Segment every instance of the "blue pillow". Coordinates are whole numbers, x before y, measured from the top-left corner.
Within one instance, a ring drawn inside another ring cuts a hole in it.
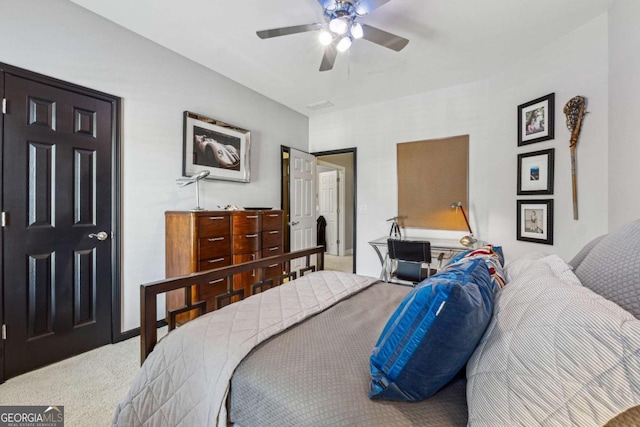
[[[418,401],[428,398],[449,382],[466,363],[482,336],[490,320],[493,308],[493,296],[487,264],[481,259],[470,259],[430,277],[422,282],[406,296],[388,321],[377,342],[370,358],[371,380],[369,398],[409,401]]]

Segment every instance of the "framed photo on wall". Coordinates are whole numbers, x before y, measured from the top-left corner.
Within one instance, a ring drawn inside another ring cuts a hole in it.
[[[554,111],[555,93],[550,94],[518,106],[518,146],[554,139]]]
[[[546,199],[544,200],[517,200],[517,240],[553,245],[553,199]]]
[[[205,179],[212,179],[245,182],[250,182],[250,131],[236,127],[220,121],[193,113],[184,111],[183,163],[182,176],[192,176],[204,170],[211,172]]]
[[[518,157],[517,195],[549,195],[553,194],[554,176],[554,148],[545,150],[520,154],[519,153]]]

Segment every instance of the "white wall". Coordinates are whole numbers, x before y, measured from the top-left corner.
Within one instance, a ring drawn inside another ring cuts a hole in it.
[[[466,134],[470,135],[470,162],[469,173],[470,219],[476,235],[495,244],[502,245],[508,258],[534,251],[556,253],[568,259],[589,239],[607,231],[607,110],[608,106],[607,83],[607,18],[606,13],[529,56],[529,58],[506,69],[499,75],[488,80],[380,103],[346,111],[324,114],[310,119],[310,151],[317,151],[356,146],[358,150],[358,189],[357,272],[363,274],[378,275],[380,266],[377,258],[367,242],[388,232],[389,225],[384,220],[395,215],[397,207],[396,143]],[[517,154],[554,147],[556,156],[555,183],[555,242],[553,246],[516,241],[516,188]],[[556,93],[555,140],[517,148],[517,105],[552,92]],[[578,150],[580,220],[572,220],[571,184],[569,150],[569,133],[564,124],[563,105],[576,94],[588,97],[590,113],[585,120]]]
[[[164,278],[164,211],[189,209],[195,206],[194,187],[178,188],[174,181],[181,175],[183,111],[187,110],[219,119],[252,131],[251,184],[216,181],[204,181],[201,186],[201,206],[211,210],[225,204],[280,207],[280,144],[308,151],[308,118],[93,14],[72,3],[62,0],[0,0],[0,61],[121,97],[123,101],[122,126],[122,242],[123,331],[139,326],[139,284]]]
[[[138,326],[138,284],[164,277],[164,210],[190,208],[195,204],[193,189],[174,186],[181,170],[182,142],[182,111],[187,110],[221,119],[252,131],[252,184],[207,181],[202,184],[202,205],[208,209],[227,204],[280,206],[279,144],[307,151],[320,151],[358,146],[358,205],[368,210],[358,214],[358,269],[359,273],[378,275],[378,259],[366,242],[388,232],[387,219],[395,214],[397,202],[395,159],[395,143],[465,134],[470,134],[470,217],[475,232],[482,238],[504,246],[508,258],[532,251],[556,252],[567,259],[590,238],[639,216],[640,200],[635,189],[639,176],[640,145],[634,127],[640,112],[640,59],[635,52],[640,44],[640,1],[617,0],[609,14],[593,20],[489,80],[464,85],[308,119],[279,104],[64,0],[0,0],[0,61],[123,97],[122,165],[123,189],[123,331]],[[555,246],[540,245],[515,241],[516,154],[552,147],[556,148],[555,215]],[[516,147],[516,105],[556,91],[556,140],[522,147]],[[588,97],[589,105],[578,149],[580,220],[572,220],[568,140],[562,108],[567,99],[579,94]]]
[[[640,218],[640,192],[637,187],[640,180],[640,134],[638,130],[640,114],[640,56],[638,52],[640,44],[640,2],[636,0],[617,0],[611,8],[609,14],[609,143],[610,150],[609,165],[609,199],[610,213],[609,222],[610,228],[614,229],[627,222]]]

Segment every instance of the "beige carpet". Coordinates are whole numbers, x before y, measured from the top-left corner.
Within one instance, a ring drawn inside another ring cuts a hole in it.
[[[337,256],[326,254],[324,256],[324,263],[325,261],[324,269],[327,270],[347,272],[353,272],[353,256]]]
[[[49,366],[10,379],[0,386],[0,405],[64,405],[65,427],[109,426],[117,403],[127,392],[139,367],[139,336],[119,343],[102,347]],[[159,336],[166,334],[166,327],[159,330]]]

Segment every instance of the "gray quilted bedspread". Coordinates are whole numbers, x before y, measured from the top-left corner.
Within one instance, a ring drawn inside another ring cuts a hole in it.
[[[321,271],[306,275],[296,280],[250,297],[200,317],[171,332],[156,346],[139,371],[127,395],[119,404],[114,415],[113,426],[188,427],[226,425],[227,421],[224,403],[230,379],[236,367],[256,345],[296,324],[377,282],[374,278],[339,272]]]
[[[391,314],[411,288],[380,282],[256,347],[237,368],[231,383],[229,420],[240,427],[327,426],[463,426],[467,423],[466,380],[460,376],[430,399],[418,403],[371,400],[367,396],[369,384],[369,357],[376,340]]]

